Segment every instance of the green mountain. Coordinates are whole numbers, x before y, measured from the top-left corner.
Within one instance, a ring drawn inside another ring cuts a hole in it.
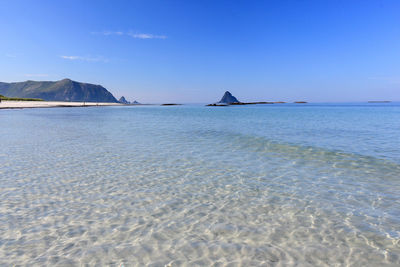
[[[8,83],[0,82],[0,94],[8,97],[29,98],[39,98],[48,101],[71,101],[84,102],[82,101],[91,102],[118,102],[116,98],[106,89],[100,85],[96,85],[87,83],[82,83],[70,80],[71,79],[65,79],[58,81],[31,81]]]

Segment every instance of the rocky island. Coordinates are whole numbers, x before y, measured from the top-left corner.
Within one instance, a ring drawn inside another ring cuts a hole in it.
[[[131,104],[131,102],[127,101],[125,97],[123,95],[118,101],[119,103],[124,104]]]
[[[255,102],[241,102],[228,91],[226,91],[220,101],[215,103],[206,105],[207,106],[221,106],[240,105],[246,105],[265,104],[275,104],[286,103],[281,101],[277,102],[267,102],[263,101]]]
[[[242,103],[228,91],[226,91],[221,99],[218,103],[229,104]]]

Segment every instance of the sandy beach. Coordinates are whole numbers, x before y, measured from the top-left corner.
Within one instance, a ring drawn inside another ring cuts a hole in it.
[[[0,102],[0,109],[9,109],[32,108],[42,108],[65,107],[81,107],[102,106],[121,106],[125,104],[115,103],[107,103],[85,102],[74,102],[52,101],[4,101],[4,100]]]

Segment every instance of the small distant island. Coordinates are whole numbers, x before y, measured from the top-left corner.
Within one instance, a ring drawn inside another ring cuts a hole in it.
[[[141,105],[141,103],[139,103],[139,102],[135,100],[136,101],[131,102],[127,100],[126,99],[123,95],[118,101],[119,103],[127,105]]]
[[[248,105],[267,104],[280,104],[287,103],[282,101],[274,102],[268,102],[264,101],[252,102],[241,102],[234,96],[228,91],[226,91],[220,101],[215,103],[206,105],[207,106],[222,106],[241,105]]]
[[[130,102],[126,100],[124,96],[122,96],[118,101],[119,103],[124,104],[130,104]]]

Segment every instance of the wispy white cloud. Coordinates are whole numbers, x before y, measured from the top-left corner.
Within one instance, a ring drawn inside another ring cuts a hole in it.
[[[146,33],[140,33],[131,31],[127,32],[119,31],[103,31],[101,32],[91,32],[91,34],[94,34],[108,36],[114,35],[121,36],[126,35],[124,36],[129,36],[133,38],[140,39],[165,39],[168,37],[164,35],[158,35]]]
[[[110,61],[108,59],[101,56],[91,57],[93,56],[73,56],[61,55],[60,57],[67,60],[87,61],[90,62],[106,62]]]
[[[47,77],[50,75],[48,74],[26,74],[23,76],[28,77]]]
[[[168,36],[162,35],[157,35],[142,33],[128,33],[128,35],[134,38],[141,39],[166,39],[167,37]]]
[[[7,57],[12,58],[16,58],[17,56],[17,54],[12,54],[8,53],[4,55]]]
[[[60,56],[61,58],[66,59],[73,60],[77,60],[81,58],[78,56]]]
[[[91,34],[99,35],[103,35],[107,36],[112,35],[124,35],[124,32],[120,31],[104,31],[100,32],[91,32]]]

